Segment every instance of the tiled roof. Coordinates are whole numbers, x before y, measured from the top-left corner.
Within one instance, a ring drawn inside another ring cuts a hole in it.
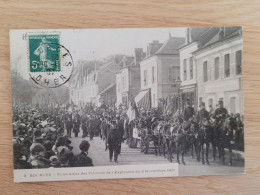
[[[197,42],[198,44],[199,49],[204,48],[209,45],[213,44],[220,41],[220,39],[226,39],[231,36],[238,31],[241,27],[236,26],[233,26],[229,27],[225,27],[225,35],[221,38],[220,34],[221,32],[221,27],[191,27],[189,28],[190,32],[190,39],[191,39],[189,44],[184,43],[184,44],[179,47],[179,49],[180,49],[194,42]]]
[[[157,54],[178,54],[178,50],[177,49],[185,42],[185,38],[183,37],[170,37],[160,48],[156,53]]]
[[[225,27],[224,33],[221,28],[222,27],[211,27],[211,29],[210,29],[198,39],[199,43],[199,48],[198,50],[193,53],[195,53],[204,49],[208,47],[224,41],[229,40],[229,39],[240,35],[240,33],[241,27],[236,26],[232,26],[230,27]],[[223,34],[221,37],[221,33],[223,33]]]
[[[197,38],[195,41],[197,41],[199,43],[199,47],[203,47],[205,45],[212,39],[217,35],[218,35],[219,31],[220,31],[220,27],[210,27],[199,36]]]
[[[226,40],[234,36],[239,34],[239,29],[240,31],[241,27],[236,26],[233,26],[229,27],[225,27],[225,33],[223,32],[222,31],[221,27],[212,27],[200,37],[198,41],[199,41],[199,49],[202,49],[210,45],[212,45],[221,41]],[[224,33],[222,37],[221,38],[220,33]]]
[[[191,36],[191,40],[190,40],[191,42],[196,41],[197,41],[198,38],[206,31],[211,27],[191,27],[190,30]]]

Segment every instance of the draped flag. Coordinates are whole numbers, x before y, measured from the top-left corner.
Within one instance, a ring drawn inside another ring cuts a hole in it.
[[[128,109],[126,113],[129,119],[129,123],[137,117],[137,112],[135,104],[134,106],[133,103],[129,102],[129,104]]]

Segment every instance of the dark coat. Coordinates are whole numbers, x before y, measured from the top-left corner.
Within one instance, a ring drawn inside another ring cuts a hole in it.
[[[80,153],[75,156],[74,168],[75,167],[81,167],[94,166],[91,158],[87,156],[87,154],[83,152]]]
[[[108,133],[108,142],[109,148],[115,148],[115,150],[118,146],[119,148],[122,140],[122,138],[121,133],[118,127],[113,127],[115,128],[111,128]]]
[[[209,119],[209,112],[204,108],[198,111],[197,119],[199,123],[201,123],[203,119],[206,119],[204,118]]]
[[[185,107],[184,114],[184,120],[187,121],[192,117],[194,117],[192,116],[196,113],[195,112],[193,107],[187,107],[186,109]]]
[[[66,118],[65,122],[66,126],[67,131],[69,129],[70,131],[73,127],[72,115],[68,114],[66,117]]]
[[[73,131],[75,132],[79,132],[80,125],[81,119],[80,115],[78,114],[77,113],[74,117],[73,123],[74,125]]]
[[[122,141],[124,134],[124,121],[122,118],[120,121],[119,119],[118,126],[118,130]]]
[[[228,113],[227,109],[225,108],[218,108],[215,110],[214,117],[219,118],[225,118]]]

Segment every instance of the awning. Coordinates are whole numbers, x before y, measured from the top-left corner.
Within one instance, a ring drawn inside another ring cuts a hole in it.
[[[134,99],[138,107],[141,108],[148,109],[146,110],[150,109],[151,105],[150,94],[150,89],[146,90],[144,90],[139,92],[139,93]]]

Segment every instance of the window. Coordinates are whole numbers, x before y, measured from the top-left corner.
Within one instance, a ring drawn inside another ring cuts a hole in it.
[[[230,56],[231,55],[227,54],[224,56],[224,68],[225,72],[224,73],[225,77],[229,77],[230,75]]]
[[[148,84],[147,79],[147,70],[144,70],[144,86],[146,86]]]
[[[231,97],[230,100],[230,113],[231,113],[235,114],[236,112],[236,98],[235,97]]]
[[[208,106],[213,106],[213,99],[208,99]]]
[[[120,81],[118,84],[118,92],[120,92]]]
[[[203,79],[204,77],[204,82],[208,81],[208,65],[207,61],[204,61],[203,64],[203,77],[204,75]]]
[[[184,75],[183,80],[187,80],[187,63],[185,58],[183,61],[183,65]]]
[[[94,74],[93,81],[94,83],[96,80],[96,74]]]
[[[240,50],[238,51],[236,51],[236,74],[238,75],[242,73],[242,51]]]
[[[215,77],[215,80],[219,78],[219,57],[216,57],[214,61]]]
[[[152,84],[154,84],[155,80],[155,71],[153,66],[152,68]]]
[[[203,99],[203,97],[199,97],[199,105],[202,103]]]
[[[174,78],[174,67],[168,67],[168,82],[173,82]]]
[[[191,57],[189,58],[190,70],[190,79],[193,79],[193,58]]]
[[[125,89],[125,77],[122,77],[122,89]]]

